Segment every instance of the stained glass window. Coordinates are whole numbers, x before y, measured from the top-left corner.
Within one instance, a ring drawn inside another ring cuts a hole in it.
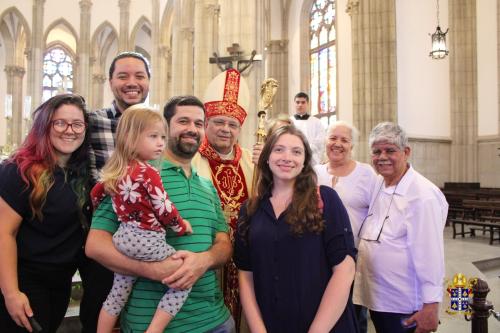
[[[47,52],[44,57],[43,69],[44,73],[43,78],[43,102],[56,95],[56,94],[73,91],[73,61],[70,55],[61,47],[54,47]]]
[[[331,122],[336,120],[337,98],[336,39],[336,29],[335,25],[336,17],[336,5],[334,0],[315,0],[312,6],[310,16],[310,43],[311,93],[310,100],[311,114],[316,115],[327,125]]]

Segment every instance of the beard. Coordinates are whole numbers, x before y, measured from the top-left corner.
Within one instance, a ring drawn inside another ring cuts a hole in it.
[[[201,138],[199,134],[194,132],[187,132],[182,134],[177,137],[169,137],[168,144],[169,148],[172,152],[175,155],[185,159],[189,159],[193,157],[197,153],[198,149],[201,144]],[[196,140],[196,143],[186,142],[181,141],[184,138],[192,138]]]

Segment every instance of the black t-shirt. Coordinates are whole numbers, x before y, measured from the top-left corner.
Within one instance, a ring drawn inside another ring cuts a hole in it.
[[[16,239],[17,243],[18,259],[32,262],[56,264],[75,263],[84,243],[85,233],[79,218],[77,199],[76,195],[65,178],[64,171],[60,168],[56,168],[54,175],[55,182],[47,194],[46,201],[42,208],[43,218],[42,222],[36,218],[32,219],[32,214],[29,202],[29,196],[32,190],[31,186],[27,187],[20,174],[17,165],[12,163],[0,164],[0,197],[15,211],[22,217],[22,222],[19,228]],[[68,182],[71,175],[67,175]]]

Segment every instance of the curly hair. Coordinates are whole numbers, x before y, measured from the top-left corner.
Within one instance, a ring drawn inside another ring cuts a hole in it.
[[[305,232],[320,233],[324,230],[324,221],[321,212],[318,208],[318,204],[319,200],[317,188],[317,178],[311,164],[312,153],[307,140],[303,133],[293,125],[287,125],[278,128],[268,137],[261,154],[257,165],[259,172],[257,183],[250,196],[247,203],[247,214],[239,219],[241,224],[239,230],[243,239],[247,239],[248,230],[250,226],[252,216],[257,210],[264,196],[270,192],[273,186],[273,174],[269,166],[268,161],[273,148],[280,137],[285,134],[293,135],[299,138],[302,142],[304,146],[305,156],[304,167],[296,178],[294,184],[294,189],[291,203],[285,212],[285,222],[290,225],[291,234],[299,236]]]

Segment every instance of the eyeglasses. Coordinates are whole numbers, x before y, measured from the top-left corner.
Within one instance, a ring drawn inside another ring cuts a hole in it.
[[[372,213],[368,213],[368,214],[363,220],[359,229],[357,237],[360,239],[371,242],[375,242],[380,243],[380,238],[384,227],[387,221],[390,221],[389,213],[394,197],[399,182],[398,182],[395,187],[393,192],[392,193],[390,201],[383,221],[380,229],[378,233],[376,238],[370,237],[371,238],[361,236],[361,233],[366,222],[367,221],[374,221],[369,224],[376,223],[372,217],[375,215]],[[376,203],[383,185],[383,182],[382,182],[378,192],[374,201],[373,200],[373,205],[377,204]]]
[[[385,217],[382,223],[382,224],[381,228],[377,234],[377,236],[375,239],[364,237],[361,236],[361,231],[364,225],[367,220],[372,220],[370,219],[374,214],[372,213],[368,215],[363,219],[363,220],[360,228],[358,232],[358,238],[367,241],[376,242],[380,243],[380,239],[382,232],[387,220],[389,220],[389,216],[387,214]]]
[[[84,122],[80,121],[76,121],[72,123],[70,123],[65,120],[62,119],[52,120],[52,125],[54,130],[59,133],[63,133],[67,131],[68,127],[71,127],[72,131],[76,134],[81,134],[85,132],[87,126]]]
[[[239,129],[240,128],[240,124],[234,121],[225,121],[221,119],[216,119],[212,120],[212,122],[216,127],[225,127],[227,123],[230,129],[235,130]]]

